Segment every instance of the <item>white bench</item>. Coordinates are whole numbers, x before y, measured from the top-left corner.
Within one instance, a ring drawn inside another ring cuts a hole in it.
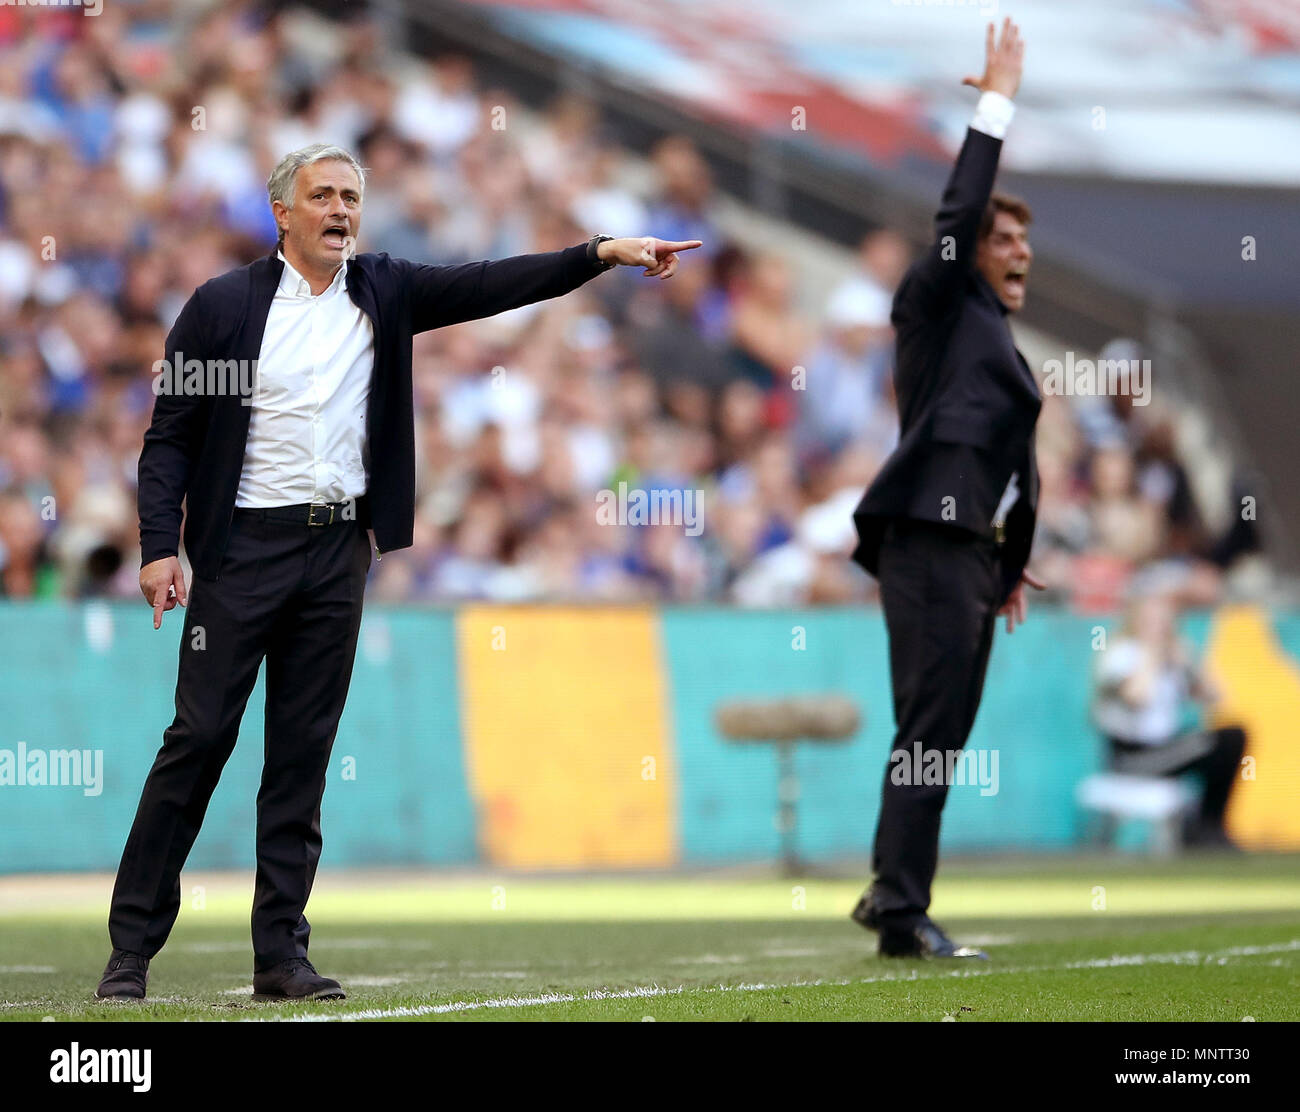
[[[1195,794],[1188,784],[1179,779],[1128,775],[1105,772],[1088,776],[1076,787],[1076,801],[1087,811],[1102,816],[1106,832],[1101,841],[1108,845],[1113,838],[1114,828],[1121,820],[1141,820],[1151,825],[1149,848],[1154,853],[1165,856],[1174,854],[1180,846],[1182,819],[1195,801]]]

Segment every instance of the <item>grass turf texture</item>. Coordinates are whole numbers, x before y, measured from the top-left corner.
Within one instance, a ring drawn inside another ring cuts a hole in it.
[[[344,983],[348,1000],[295,1006],[252,1003],[248,934],[251,878],[243,874],[186,874],[186,903],[168,945],[151,966],[150,999],[143,1004],[92,1001],[93,987],[109,951],[104,923],[112,877],[0,878],[0,1020],[454,1019],[459,1020],[1230,1020],[1300,1019],[1300,858],[1214,856],[1153,863],[1118,857],[1025,862],[951,862],[942,869],[933,912],[958,940],[986,946],[991,963],[938,963],[878,959],[873,937],[846,918],[862,886],[856,879],[785,880],[737,875],[560,879],[397,872],[320,874],[311,906],[313,962]],[[203,909],[191,906],[196,884],[203,886]]]

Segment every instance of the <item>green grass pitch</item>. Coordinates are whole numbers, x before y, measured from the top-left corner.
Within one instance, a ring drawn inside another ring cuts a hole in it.
[[[878,959],[871,936],[846,918],[862,886],[859,879],[784,880],[760,873],[598,878],[548,878],[428,872],[321,872],[309,911],[313,926],[312,957],[319,970],[344,982],[347,1001],[288,1006],[252,1003],[248,926],[251,874],[185,874],[185,904],[169,943],[151,966],[150,999],[142,1004],[93,1001],[93,989],[108,952],[105,918],[112,877],[0,877],[0,1020],[58,1020],[874,1020],[1294,1020],[1300,1017],[1300,859],[1294,856],[1213,856],[1156,862],[1119,857],[945,862],[931,912],[957,939],[981,944],[994,958],[990,963],[936,963]]]

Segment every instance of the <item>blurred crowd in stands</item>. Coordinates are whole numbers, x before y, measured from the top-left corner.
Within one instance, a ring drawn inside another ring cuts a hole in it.
[[[898,436],[891,384],[890,297],[912,254],[901,235],[879,228],[863,240],[858,267],[815,312],[801,304],[797,269],[757,238],[737,243],[719,227],[709,166],[687,139],[668,136],[646,153],[624,150],[591,104],[566,95],[542,107],[524,105],[459,56],[425,61],[385,51],[377,24],[364,19],[329,26],[290,15],[266,21],[240,5],[219,5],[186,20],[164,3],[142,3],[85,19],[77,9],[0,7],[0,596],[139,596],[135,466],[153,401],[151,370],[178,311],[197,284],[274,248],[264,181],[284,152],[321,140],[352,148],[369,170],[359,247],[425,261],[452,262],[558,249],[603,232],[704,240],[667,283],[619,268],[560,300],[417,337],[414,362],[418,457],[416,545],[372,565],[371,596],[386,600],[714,600],[761,606],[871,599],[875,584],[846,558],[854,544],[851,509]],[[1209,534],[1174,446],[1173,415],[1156,403],[1047,397],[1039,431],[1042,521],[1034,564],[1062,600],[1113,606],[1133,568],[1174,560],[1197,589],[1213,594],[1217,572],[1254,538]],[[602,525],[597,493],[626,489],[703,492],[703,531],[692,537],[681,524]]]

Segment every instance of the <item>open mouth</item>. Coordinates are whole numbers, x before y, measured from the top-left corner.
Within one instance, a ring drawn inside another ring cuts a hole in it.
[[[1004,290],[1013,296],[1023,298],[1026,289],[1027,273],[1027,268],[1013,268],[1006,273],[1004,280]]]
[[[349,233],[347,227],[343,225],[334,225],[325,229],[323,236],[324,240],[330,245],[336,248],[341,249],[345,246],[349,238]]]

